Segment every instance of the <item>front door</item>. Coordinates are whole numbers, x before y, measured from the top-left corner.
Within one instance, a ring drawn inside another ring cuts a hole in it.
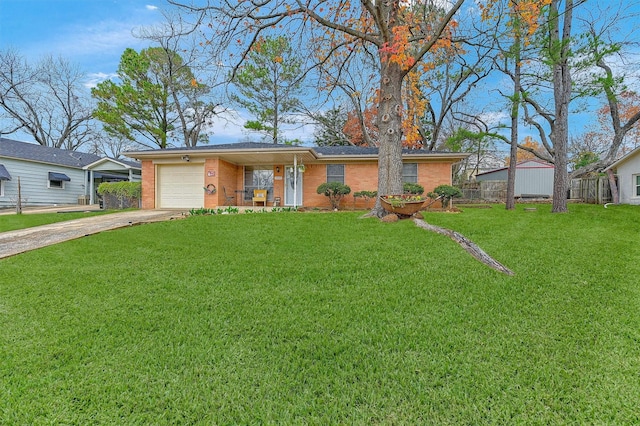
[[[302,179],[303,173],[296,169],[292,166],[285,166],[285,206],[298,206],[302,205],[302,196],[303,190]],[[294,175],[294,171],[296,172]]]

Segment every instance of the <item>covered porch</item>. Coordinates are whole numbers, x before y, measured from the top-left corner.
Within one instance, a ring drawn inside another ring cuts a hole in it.
[[[302,205],[304,201],[304,178],[305,164],[315,160],[306,148],[301,151],[294,149],[290,151],[276,150],[270,152],[240,153],[227,153],[219,156],[217,160],[218,169],[229,171],[232,178],[227,180],[226,173],[221,172],[218,181],[218,189],[220,193],[216,201],[217,205],[244,207],[272,206],[291,207],[297,207]],[[209,168],[210,161],[205,164],[205,180],[215,178],[216,170],[215,161],[213,167]],[[262,201],[257,195],[256,191],[266,191],[266,200]]]
[[[88,204],[92,205],[98,202],[98,198],[97,189],[100,184],[104,182],[116,182],[120,181],[141,182],[141,168],[139,164],[128,160],[118,160],[110,158],[103,158],[84,167],[87,183],[85,193],[85,199],[83,204]]]

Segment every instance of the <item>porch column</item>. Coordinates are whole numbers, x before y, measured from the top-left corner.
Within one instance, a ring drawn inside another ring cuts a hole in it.
[[[89,174],[89,182],[90,180],[89,187],[89,191],[90,191],[88,195],[90,196],[89,205],[93,205],[95,201],[94,198],[94,192],[95,194],[94,185],[94,171],[90,169]]]
[[[297,206],[297,156],[298,155],[294,154],[293,179],[294,186],[293,189],[293,207],[296,208]]]

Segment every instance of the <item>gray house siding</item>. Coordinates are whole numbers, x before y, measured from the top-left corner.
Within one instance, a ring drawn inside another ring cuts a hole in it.
[[[4,181],[3,194],[0,198],[0,207],[13,207],[17,204],[18,184],[18,177],[20,182],[21,197],[24,205],[78,204],[78,196],[85,195],[86,187],[86,171],[58,165],[25,161],[7,158],[2,158],[1,161],[11,176],[11,180]],[[63,182],[63,188],[49,187],[49,172],[62,173],[69,177],[69,181]]]
[[[23,206],[39,205],[79,204],[79,197],[83,197],[81,204],[85,204],[87,195],[102,181],[123,180],[140,181],[141,166],[135,161],[105,158],[89,153],[59,149],[36,144],[0,138],[0,199],[0,208],[14,207],[18,200],[18,178],[20,179],[21,197]],[[62,184],[57,180],[58,185],[50,185],[50,173],[62,173]],[[91,196],[91,202],[94,202],[95,196]],[[94,179],[92,183],[89,179],[91,175]]]
[[[518,164],[516,168],[515,191],[515,196],[518,197],[530,195],[552,196],[553,192],[553,179],[554,167],[537,161],[525,161]],[[480,174],[475,177],[478,182],[487,181],[507,181],[508,168],[500,169]]]
[[[515,191],[517,196],[529,194],[551,196],[553,193],[553,168],[522,168],[516,170],[516,180]]]

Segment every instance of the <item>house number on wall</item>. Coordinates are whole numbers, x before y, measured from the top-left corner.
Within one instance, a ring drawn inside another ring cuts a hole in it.
[[[208,170],[207,172],[207,176],[210,177],[215,177],[215,170]]]

